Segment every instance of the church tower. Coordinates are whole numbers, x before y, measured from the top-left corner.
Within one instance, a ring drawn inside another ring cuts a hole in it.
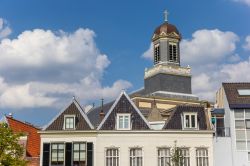
[[[144,82],[144,93],[148,95],[158,93],[181,94],[186,95],[192,94],[191,85],[191,71],[190,67],[181,67],[180,63],[181,61],[180,47],[181,35],[176,27],[168,22],[168,14],[166,10],[164,13],[164,22],[159,26],[155,30],[152,37],[153,49],[154,63],[153,67],[149,69],[145,69]]]
[[[164,13],[165,17],[164,19],[164,23],[155,29],[152,39],[154,51],[154,65],[158,64],[159,63],[163,63],[167,65],[173,65],[180,66],[180,56],[179,43],[181,40],[181,35],[177,29],[174,25],[168,23],[168,19],[167,16],[168,14],[166,10]]]

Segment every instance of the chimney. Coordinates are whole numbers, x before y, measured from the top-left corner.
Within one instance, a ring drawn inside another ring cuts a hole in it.
[[[101,122],[105,116],[105,114],[103,110],[103,105],[104,99],[101,99],[102,103],[101,108],[101,110],[99,114]]]

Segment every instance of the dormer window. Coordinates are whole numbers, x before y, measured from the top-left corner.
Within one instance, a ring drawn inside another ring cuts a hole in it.
[[[189,112],[190,113],[184,113],[183,116],[183,128],[186,129],[197,129],[197,113],[193,113]]]
[[[117,114],[117,130],[130,130],[130,125],[131,127],[130,123],[131,119],[131,115],[126,113],[119,113],[121,114]]]
[[[75,116],[73,115],[65,115],[64,118],[64,129],[67,130],[71,130],[75,129]]]

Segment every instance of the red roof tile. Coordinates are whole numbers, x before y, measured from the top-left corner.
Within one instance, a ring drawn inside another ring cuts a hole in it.
[[[39,157],[40,155],[40,134],[38,133],[39,129],[35,127],[30,124],[25,123],[17,120],[13,118],[6,116],[7,122],[9,126],[13,131],[14,132],[21,132],[27,134],[27,142],[26,153],[27,157]]]

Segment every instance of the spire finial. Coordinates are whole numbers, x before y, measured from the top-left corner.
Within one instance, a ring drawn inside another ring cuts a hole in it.
[[[167,22],[168,22],[168,14],[169,14],[167,10],[165,10],[164,13],[164,21]]]

